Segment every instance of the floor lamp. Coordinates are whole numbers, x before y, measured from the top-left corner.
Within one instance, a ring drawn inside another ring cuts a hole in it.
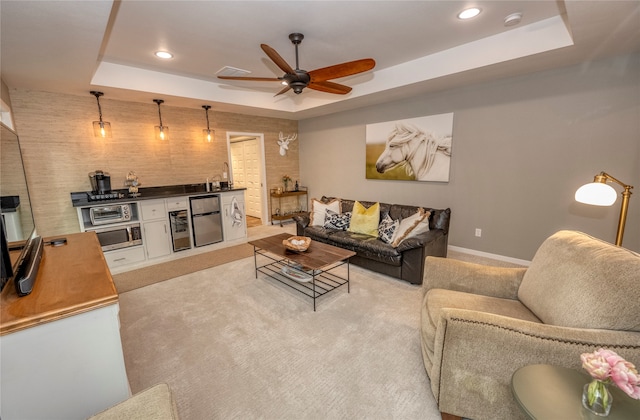
[[[587,204],[602,206],[610,206],[614,204],[617,198],[617,194],[614,188],[606,184],[608,181],[617,183],[623,187],[622,198],[623,196],[615,243],[618,247],[622,245],[624,231],[628,210],[629,200],[633,186],[625,184],[604,172],[595,176],[593,182],[582,186],[576,191],[575,196],[576,201]]]

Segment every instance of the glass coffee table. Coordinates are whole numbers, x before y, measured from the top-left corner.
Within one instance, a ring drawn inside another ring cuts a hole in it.
[[[603,418],[591,413],[582,406],[582,387],[592,379],[585,372],[563,367],[542,364],[525,366],[519,369],[513,374],[511,383],[514,397],[526,415],[531,419],[596,419]],[[612,384],[609,389],[613,397],[613,403],[610,414],[605,419],[640,419],[640,400],[633,400]]]
[[[254,247],[254,256],[256,279],[259,272],[312,298],[314,311],[316,310],[316,299],[325,294],[343,285],[347,284],[347,292],[350,293],[349,275],[349,258],[357,254],[355,252],[312,240],[308,249],[303,252],[287,251],[282,242],[293,235],[285,233],[264,238],[247,242]],[[339,275],[335,270],[342,266],[346,266],[346,276]],[[267,262],[260,266],[258,258],[263,259]]]

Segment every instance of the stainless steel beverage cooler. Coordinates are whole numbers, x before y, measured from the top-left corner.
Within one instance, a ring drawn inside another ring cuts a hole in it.
[[[220,210],[220,199],[219,195],[207,196],[191,197],[190,201],[193,232],[194,246],[198,247],[222,241],[223,237],[222,230],[222,220]]]

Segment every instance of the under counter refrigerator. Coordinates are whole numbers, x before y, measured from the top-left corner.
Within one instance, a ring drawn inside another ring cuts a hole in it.
[[[190,204],[193,232],[194,246],[198,247],[222,241],[223,237],[222,230],[222,220],[220,210],[220,199],[219,195],[211,195],[207,196],[190,197]]]

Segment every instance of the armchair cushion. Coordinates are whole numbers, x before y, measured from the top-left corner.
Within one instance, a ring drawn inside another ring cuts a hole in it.
[[[425,338],[425,344],[429,350],[427,354],[433,354],[437,327],[443,310],[451,308],[458,309],[463,309],[508,317],[531,322],[540,323],[540,321],[533,313],[517,300],[513,299],[506,299],[442,289],[430,289],[425,296],[423,305],[422,324],[423,334]]]
[[[640,255],[628,250],[594,238],[583,233],[568,231],[560,231],[550,237],[540,246],[524,276],[518,292],[518,298],[545,323],[561,326],[580,328],[591,328],[630,331],[640,331],[640,313],[637,309],[640,301]]]

